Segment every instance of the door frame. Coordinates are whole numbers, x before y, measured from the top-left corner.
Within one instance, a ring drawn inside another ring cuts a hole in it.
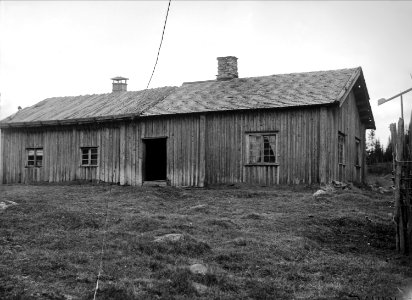
[[[168,176],[167,167],[168,159],[167,155],[168,145],[168,140],[167,142],[168,137],[166,136],[155,136],[153,137],[147,137],[141,138],[142,144],[142,164],[141,168],[142,168],[141,172],[142,176],[142,183],[143,183],[148,180],[146,180],[146,148],[147,146],[146,141],[150,140],[159,139],[164,139],[165,141],[165,145],[166,149],[165,153],[166,157],[166,176],[165,180],[167,180]]]

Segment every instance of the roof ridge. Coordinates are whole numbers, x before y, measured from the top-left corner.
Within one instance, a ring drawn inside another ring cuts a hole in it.
[[[113,92],[110,92],[106,93],[100,93],[86,94],[67,96],[59,96],[49,97],[44,99],[37,103],[35,104],[37,104],[46,100],[57,98],[71,98],[78,97],[97,96],[108,95],[113,94]],[[118,95],[123,94],[130,93],[143,92],[147,90],[152,90],[168,88],[175,88],[178,86],[161,86],[163,87],[159,87],[147,89],[126,91],[119,91],[114,93],[117,93]]]
[[[261,76],[247,77],[237,78],[240,79],[256,78],[263,77],[275,76],[286,75],[305,74],[321,73],[330,72],[344,71],[349,70],[353,70],[358,68],[360,67],[356,67],[352,68],[348,68],[334,69],[325,70],[311,71],[297,72],[283,73],[268,75]]]
[[[229,80],[221,81],[215,79],[211,80],[206,80],[183,82],[181,86],[185,86],[191,84],[203,83],[218,82],[234,82],[240,80],[269,77],[277,76],[292,75],[308,74],[321,73],[334,72],[345,71],[354,70],[359,68],[361,67],[352,67],[354,68],[349,68],[333,69],[325,70],[311,71],[299,72],[283,73],[266,75],[245,77],[233,78]]]

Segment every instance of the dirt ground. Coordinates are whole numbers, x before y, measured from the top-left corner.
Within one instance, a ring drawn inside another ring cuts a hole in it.
[[[72,184],[63,185],[0,185],[0,202],[12,201],[16,203],[0,211],[0,299],[93,299],[99,267],[102,262],[97,299],[373,299],[395,299],[412,299],[412,266],[410,258],[397,255],[394,244],[393,197],[366,189],[336,190],[316,198],[312,196],[318,187],[292,186],[267,187],[233,186],[220,186],[202,189],[162,187],[125,187],[100,184]],[[181,239],[160,242],[155,239],[168,234],[174,234]],[[204,272],[197,273],[189,268],[195,264],[202,264]],[[104,255],[100,256],[104,240]]]

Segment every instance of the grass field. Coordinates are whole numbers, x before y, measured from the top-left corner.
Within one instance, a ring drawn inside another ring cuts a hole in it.
[[[275,188],[235,186],[210,189],[189,189],[165,187],[138,188],[103,185],[10,185],[0,186],[0,201],[12,200],[18,204],[0,212],[0,299],[92,299],[99,267],[105,220],[106,203],[108,207],[106,246],[97,299],[366,299],[385,297],[395,299],[412,299],[412,260],[397,255],[394,248],[394,227],[389,214],[393,212],[392,196],[363,190],[338,191],[331,195],[315,199],[311,196],[316,189],[305,187],[279,187]],[[170,233],[182,233],[184,238],[175,242],[155,242],[154,238]],[[207,274],[193,274],[188,267],[195,263],[207,265]]]

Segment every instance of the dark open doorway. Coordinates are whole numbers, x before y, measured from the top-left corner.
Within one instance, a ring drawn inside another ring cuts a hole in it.
[[[144,139],[143,141],[145,150],[144,153],[144,173],[143,181],[151,181],[166,180],[166,166],[167,160],[166,149],[166,138],[153,138],[149,139]]]

